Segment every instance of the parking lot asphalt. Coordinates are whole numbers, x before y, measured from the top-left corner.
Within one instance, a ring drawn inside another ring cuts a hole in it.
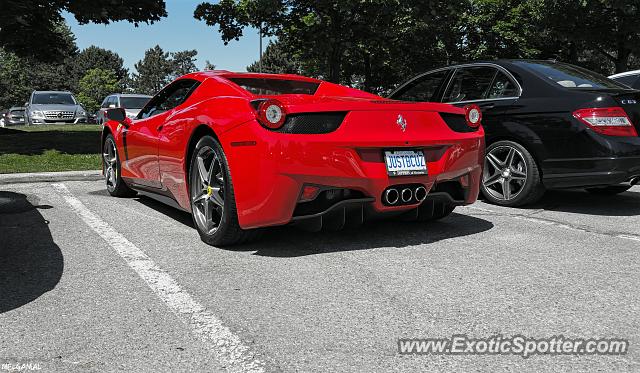
[[[391,221],[370,222],[358,229],[335,232],[309,233],[290,227],[270,228],[261,240],[233,248],[213,248],[201,242],[188,215],[144,197],[120,200],[108,196],[101,181],[69,181],[56,184],[45,183],[2,185],[0,193],[0,364],[38,364],[42,371],[253,371],[282,372],[563,371],[640,371],[640,186],[615,197],[598,197],[579,191],[550,192],[539,204],[525,209],[502,208],[481,202],[460,209],[440,222],[426,223]],[[627,356],[502,356],[398,355],[398,338],[448,337],[461,333],[477,338],[499,334],[546,338],[553,336],[596,338],[625,338],[631,342]]]

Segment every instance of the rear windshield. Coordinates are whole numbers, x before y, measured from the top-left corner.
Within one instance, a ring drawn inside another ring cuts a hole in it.
[[[70,93],[35,93],[33,96],[32,104],[54,104],[75,105],[75,101],[73,97]]]
[[[137,109],[141,109],[150,99],[150,97],[120,97],[120,101],[122,108]]]
[[[242,88],[255,95],[274,95],[295,94],[314,95],[319,86],[320,83],[294,80],[273,79],[263,78],[229,78],[229,80],[240,86]]]
[[[542,77],[550,80],[563,87],[573,89],[629,89],[628,87],[609,79],[604,76],[589,70],[572,65],[550,62],[528,62],[520,61],[516,63],[525,67]]]

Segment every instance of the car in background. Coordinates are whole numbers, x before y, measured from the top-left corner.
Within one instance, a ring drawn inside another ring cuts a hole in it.
[[[97,116],[98,112],[97,111],[94,113],[88,112],[87,115],[87,124],[97,124]]]
[[[6,127],[10,126],[23,125],[25,124],[25,107],[12,107],[7,110],[3,117],[4,121],[4,126]]]
[[[26,122],[31,125],[36,124],[67,124],[86,123],[87,119],[87,112],[71,93],[66,91],[34,91],[30,96],[29,100],[26,104]]]
[[[609,76],[609,78],[615,81],[623,84],[631,88],[640,89],[640,70],[634,70],[636,71],[631,71],[617,74]]]
[[[477,107],[458,108],[451,105],[427,103],[401,103],[355,89],[301,76],[206,71],[186,75],[169,84],[150,100],[135,119],[127,117],[123,108],[109,108],[103,131],[103,166],[107,191],[114,196],[127,196],[139,191],[192,213],[194,224],[203,241],[213,245],[227,245],[244,242],[260,232],[259,228],[295,223],[314,231],[340,229],[361,224],[366,217],[402,215],[407,220],[429,221],[444,218],[458,206],[473,203],[478,195],[484,149],[484,135]]]
[[[575,66],[553,61],[515,60],[502,60],[451,66],[430,71],[413,78],[391,93],[390,98],[403,101],[427,101],[449,103],[460,107],[471,104],[480,105],[487,146],[481,190],[488,202],[508,206],[518,206],[532,203],[539,199],[547,188],[584,188],[591,193],[611,195],[624,192],[640,181],[640,92],[591,71]]]
[[[105,114],[107,109],[112,108],[124,108],[128,118],[135,118],[144,106],[151,98],[151,96],[138,94],[113,94],[106,97],[103,101],[100,108],[96,114],[96,121],[98,124],[102,124],[106,121]]]

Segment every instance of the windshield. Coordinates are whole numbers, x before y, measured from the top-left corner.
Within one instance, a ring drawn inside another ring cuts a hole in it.
[[[228,79],[254,95],[274,95],[295,94],[314,95],[319,86],[319,83],[313,82],[293,80],[272,79],[264,78],[230,78]]]
[[[122,108],[136,109],[140,109],[149,101],[150,97],[120,97],[120,101]]]
[[[12,109],[14,110],[10,110],[9,113],[11,115],[24,115],[24,109]]]
[[[35,93],[33,96],[32,104],[53,104],[74,105],[76,104],[75,100],[70,93]]]
[[[575,66],[566,64],[551,62],[542,62],[538,61],[532,62],[519,61],[515,63],[526,67],[541,77],[548,79],[565,88],[578,89],[582,88],[589,89],[629,89],[628,87],[609,79],[604,76],[589,70]]]

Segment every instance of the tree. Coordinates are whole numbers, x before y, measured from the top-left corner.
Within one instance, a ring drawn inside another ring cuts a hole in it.
[[[4,108],[8,108],[15,105],[21,106],[28,98],[31,91],[28,70],[24,68],[23,61],[13,53],[9,53],[0,49],[0,109]]]
[[[163,87],[170,82],[170,76],[173,71],[174,66],[170,58],[170,54],[166,52],[157,44],[156,46],[146,51],[143,59],[135,64],[136,73],[133,74],[133,88],[137,93],[148,94],[152,95],[156,93]]]
[[[96,68],[88,70],[86,74],[79,80],[78,87],[77,98],[88,112],[94,112],[98,110],[103,99],[110,94],[119,91],[119,80],[113,71],[109,69]]]
[[[269,42],[269,43],[262,57],[261,61],[256,61],[247,67],[247,72],[258,72],[280,74],[301,74],[302,68],[300,64],[291,53],[289,53],[283,48],[281,43],[275,42]]]
[[[153,95],[177,77],[196,71],[195,60],[197,53],[195,50],[189,50],[171,53],[165,52],[158,44],[156,46],[146,51],[144,58],[135,64],[136,71],[131,78],[131,86],[135,92]]]
[[[467,26],[465,52],[471,60],[478,59],[513,58],[539,58],[545,48],[551,53],[557,52],[557,47],[547,33],[542,22],[541,1],[501,0],[476,0],[469,3],[469,9],[464,18],[464,22]]]
[[[204,3],[197,6],[194,16],[212,26],[218,25],[224,43],[243,37],[243,30],[248,27],[260,28],[265,36],[276,36],[279,42],[302,66],[301,72],[328,80],[378,92],[385,91],[411,74],[444,60],[451,61],[462,39],[459,19],[465,2],[452,2],[441,0],[426,2],[419,0],[354,0],[330,1],[292,0],[288,1],[268,0],[222,0],[216,4]]]
[[[171,53],[171,59],[173,66],[173,68],[171,80],[186,74],[197,71],[195,63],[197,52],[196,50],[187,50]]]
[[[540,0],[545,11],[543,20],[555,38],[564,41],[569,55],[577,59],[581,49],[585,49],[595,52],[610,61],[613,65],[616,72],[622,72],[627,70],[633,54],[640,55],[640,30],[636,24],[640,14],[640,0]]]
[[[22,57],[37,57],[42,60],[57,60],[64,56],[54,52],[57,47],[65,44],[63,37],[55,32],[56,28],[63,20],[61,13],[67,11],[74,15],[80,24],[93,23],[107,24],[111,22],[124,20],[132,22],[136,25],[141,22],[152,23],[166,16],[165,4],[164,0],[95,1],[91,0],[3,0],[0,15],[0,46],[9,52],[13,52]]]
[[[208,60],[206,60],[205,63],[204,70],[216,70],[216,65],[215,65]]]
[[[119,82],[123,83],[128,74],[127,70],[124,66],[124,60],[115,52],[94,46],[90,46],[79,53],[73,62],[73,74],[75,79],[79,80],[86,75],[89,70],[99,68],[97,69],[109,70],[113,72]]]
[[[30,57],[21,57],[12,52],[0,48],[0,108],[5,108],[15,105],[22,105],[28,100],[30,93],[34,90],[71,90],[75,83],[75,79],[72,73],[74,58],[78,52],[73,35],[65,23],[59,23],[52,32],[58,33],[58,38],[64,43],[57,46],[53,51],[62,57],[55,61],[40,61]]]

